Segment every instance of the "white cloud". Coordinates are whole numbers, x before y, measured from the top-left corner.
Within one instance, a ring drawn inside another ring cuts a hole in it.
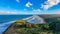
[[[41,10],[39,9],[35,9],[37,10],[33,9],[33,12],[41,12]]]
[[[16,12],[4,11],[0,11],[0,14],[18,14]]]
[[[27,2],[25,6],[28,7],[32,6],[32,5],[29,1],[28,4]]]
[[[17,0],[15,1],[19,3],[20,1],[21,0]]]
[[[20,15],[18,14],[31,14],[31,11],[30,13],[25,11],[19,11],[15,10],[7,11],[0,10],[0,16],[1,14],[5,15],[6,14],[7,15],[16,14]]]
[[[60,0],[48,0],[45,2],[45,6],[43,3],[42,8],[44,8],[46,10],[50,8],[50,7],[54,7],[53,6],[58,4],[59,2],[60,4]]]

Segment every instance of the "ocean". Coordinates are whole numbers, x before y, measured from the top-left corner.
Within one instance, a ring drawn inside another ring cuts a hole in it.
[[[0,34],[2,34],[11,24],[15,22],[15,20],[18,20],[26,18],[31,16],[33,15],[0,15]]]
[[[25,18],[32,16],[33,15],[0,15],[0,24],[3,23],[15,20],[17,20]]]

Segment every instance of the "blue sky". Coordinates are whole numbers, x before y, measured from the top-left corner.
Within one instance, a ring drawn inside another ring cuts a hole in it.
[[[0,14],[60,14],[60,0],[0,0]]]

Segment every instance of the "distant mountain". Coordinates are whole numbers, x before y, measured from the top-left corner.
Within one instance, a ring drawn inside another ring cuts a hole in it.
[[[38,16],[41,16],[39,17],[46,18],[51,18],[56,17],[60,17],[60,14],[43,14]]]

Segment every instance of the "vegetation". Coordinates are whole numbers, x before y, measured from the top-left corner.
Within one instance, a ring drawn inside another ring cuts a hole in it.
[[[56,31],[60,30],[60,28],[58,28],[60,23],[60,18],[47,18],[45,19],[46,23],[44,24],[33,24],[26,22],[28,21],[22,20],[17,20],[14,24],[14,29],[16,33],[23,34],[51,34],[56,33]],[[57,28],[57,26],[58,26],[58,27]]]
[[[59,18],[57,17],[55,18],[46,18],[45,21],[49,23],[49,29],[51,30],[55,30],[53,31],[59,30],[60,32],[60,25],[59,27],[60,21],[60,16]]]
[[[60,18],[58,18],[56,17],[56,18],[46,18],[44,19],[47,22],[43,24],[32,24],[27,22],[27,21],[24,20],[18,20],[13,25],[11,30],[14,30],[13,33],[16,33],[16,34],[57,34],[57,33],[60,34]],[[10,29],[9,30],[10,30]],[[11,31],[10,31],[11,32]],[[10,34],[11,34],[11,33]]]
[[[24,20],[19,20],[15,22],[14,27],[14,28],[17,33],[24,34],[45,34],[52,33],[51,29],[50,31],[48,31],[49,29],[49,24],[48,23],[42,24],[31,24]]]

